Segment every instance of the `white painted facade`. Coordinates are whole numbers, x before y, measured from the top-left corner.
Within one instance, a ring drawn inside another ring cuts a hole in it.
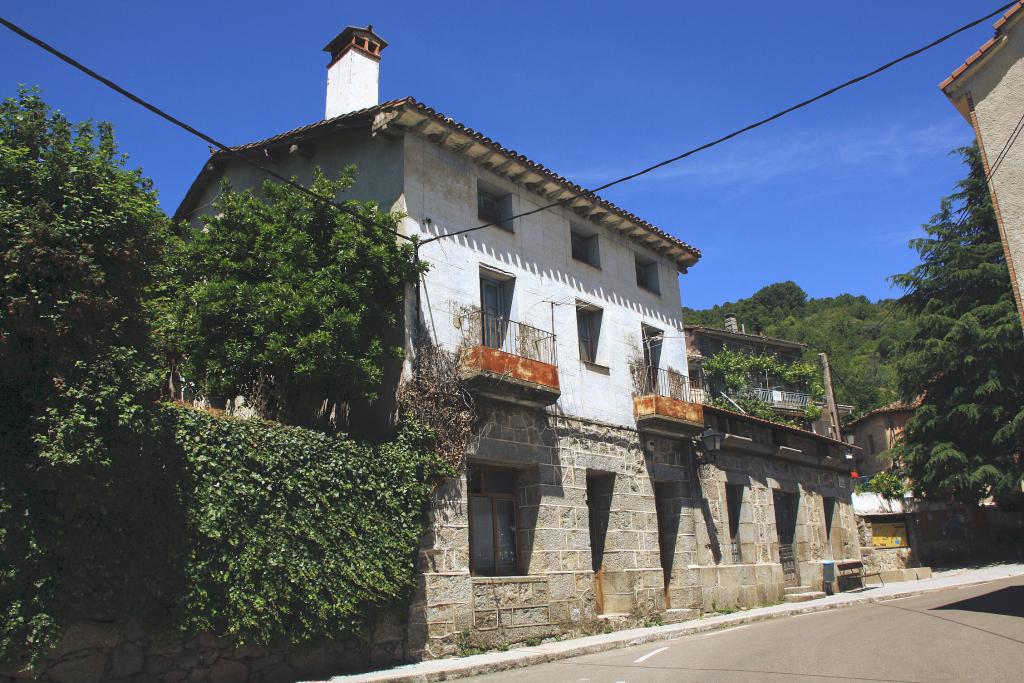
[[[431,266],[421,282],[421,320],[436,343],[455,350],[463,340],[456,313],[480,305],[481,267],[514,277],[509,318],[556,334],[561,398],[548,411],[634,428],[629,360],[641,352],[642,325],[664,332],[659,366],[687,375],[686,351],[676,265],[670,258],[560,207],[516,219],[511,232],[494,225],[462,236],[441,239],[421,247],[421,258]],[[374,200],[385,210],[403,211],[402,232],[423,239],[485,223],[477,215],[477,184],[481,179],[488,187],[511,194],[512,213],[519,214],[550,202],[413,132],[397,138],[371,134],[368,128],[355,128],[319,138],[309,157],[294,153],[280,160],[275,170],[308,183],[316,166],[333,175],[350,163],[357,167],[357,183],[338,199]],[[579,355],[576,312],[577,302],[603,309],[596,364],[583,363]],[[570,250],[570,224],[599,235],[600,269],[572,258]],[[236,190],[257,186],[265,180],[260,170],[236,161],[227,161],[222,170]],[[634,254],[656,261],[660,295],[637,286]],[[209,182],[194,204],[205,208],[219,191],[217,183]],[[408,329],[414,324],[415,310],[407,307]]]
[[[686,375],[687,367],[676,265],[669,259],[596,224],[590,223],[565,208],[554,208],[515,220],[512,232],[493,226],[422,246],[420,258],[432,264],[421,285],[421,316],[434,340],[452,349],[461,342],[461,333],[455,322],[461,306],[480,306],[480,268],[496,270],[515,277],[509,318],[556,334],[561,398],[549,411],[632,427],[632,382],[628,365],[629,357],[641,353],[641,325],[661,330],[664,336],[660,365]],[[477,181],[512,195],[512,213],[521,214],[549,202],[420,136],[408,133],[404,138],[404,232],[425,238],[483,224],[477,215]],[[596,364],[579,360],[576,302],[603,309]],[[570,224],[599,235],[600,269],[572,258],[570,248]],[[661,294],[655,294],[636,285],[635,253],[656,261]]]

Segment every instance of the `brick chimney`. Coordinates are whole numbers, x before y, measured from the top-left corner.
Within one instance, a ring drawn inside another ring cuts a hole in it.
[[[331,55],[328,71],[325,118],[331,118],[374,106],[379,103],[379,77],[381,53],[388,43],[373,31],[373,25],[362,28],[349,26],[323,48]]]

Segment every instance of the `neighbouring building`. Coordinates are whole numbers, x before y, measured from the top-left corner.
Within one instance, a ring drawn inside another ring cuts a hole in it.
[[[235,149],[274,164],[278,173],[308,181],[317,165],[329,173],[351,163],[358,167],[358,181],[345,197],[376,201],[383,209],[403,212],[402,233],[430,241],[419,252],[430,268],[408,300],[404,330],[410,356],[425,342],[458,353],[479,414],[479,426],[467,454],[465,473],[439,489],[421,554],[419,585],[398,657],[432,657],[454,652],[462,642],[484,647],[650,622],[683,620],[706,612],[806,598],[822,590],[822,560],[859,558],[857,527],[851,502],[851,446],[822,435],[706,405],[691,390],[678,280],[702,256],[696,248],[411,97],[377,103],[377,78],[384,41],[374,30],[350,27],[329,43],[327,119]],[[227,154],[215,153],[207,162],[176,213],[193,221],[215,196],[224,176],[238,189],[262,182],[259,172]],[[719,431],[719,450],[700,448],[700,435],[710,427]],[[562,198],[564,205],[536,210]]]
[[[1018,309],[1024,326],[1024,305],[1021,300],[1024,289],[1024,147],[1018,141],[1024,121],[1024,27],[1023,1],[1015,3],[995,24],[995,35],[984,44],[947,78],[939,86],[974,130],[977,139],[988,180]]]
[[[708,403],[716,399],[726,402],[744,397],[757,399],[765,403],[782,418],[803,424],[816,434],[833,435],[837,432],[831,425],[827,410],[823,410],[821,419],[807,420],[806,413],[808,406],[815,405],[824,409],[824,402],[815,401],[807,384],[787,382],[784,378],[761,374],[750,376],[748,386],[737,393],[708,377],[703,368],[703,362],[725,349],[743,354],[771,356],[785,365],[801,361],[807,345],[803,343],[771,337],[758,333],[748,333],[735,316],[725,315],[724,328],[690,325],[685,326],[687,350],[688,376],[703,402]],[[839,418],[851,414],[854,407],[847,405],[836,405]],[[827,393],[831,391],[828,381],[822,378]]]
[[[844,433],[860,450],[861,461],[858,465],[858,475],[865,480],[878,473],[889,469],[893,463],[890,451],[896,444],[902,434],[904,426],[919,404],[898,401],[871,411],[844,426]]]
[[[920,539],[921,528],[914,513],[914,501],[909,497],[891,500],[873,492],[856,492],[852,499],[861,532],[861,555],[868,583],[884,583],[931,578],[931,567],[921,566],[922,558],[927,556],[927,549]]]

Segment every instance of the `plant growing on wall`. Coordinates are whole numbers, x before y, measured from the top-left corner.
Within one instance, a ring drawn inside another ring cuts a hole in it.
[[[433,343],[425,332],[421,331],[416,338],[412,374],[399,388],[398,399],[401,413],[430,429],[435,437],[435,449],[443,459],[456,469],[462,469],[466,452],[476,421],[475,403],[460,374],[460,354],[445,349]]]
[[[414,282],[424,267],[415,260],[412,245],[398,243],[394,231],[400,216],[379,211],[374,203],[344,202],[363,221],[278,182],[266,181],[261,192],[233,190],[226,182],[210,212],[202,216],[203,229],[189,233],[176,256],[174,276],[180,284],[177,311],[185,373],[209,397],[245,396],[264,416],[298,425],[329,427],[331,411],[348,401],[375,398],[386,359],[401,357],[401,345],[388,337],[399,321],[406,285]],[[355,168],[347,167],[336,180],[315,169],[310,189],[313,193],[332,200],[351,188],[355,180]]]
[[[733,351],[725,347],[714,355],[704,360],[702,367],[705,378],[710,387],[718,386],[743,409],[750,414],[770,420],[788,422],[772,410],[770,405],[749,392],[749,388],[754,384],[754,378],[766,376],[787,385],[806,387],[810,399],[804,411],[804,419],[817,420],[821,415],[821,408],[816,404],[824,399],[825,393],[818,368],[812,362],[802,361],[784,363],[769,354],[754,355]],[[736,408],[729,401],[717,395],[713,400],[715,404],[728,409]]]

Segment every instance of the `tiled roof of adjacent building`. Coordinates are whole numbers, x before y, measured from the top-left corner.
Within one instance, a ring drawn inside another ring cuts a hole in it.
[[[777,430],[796,434],[800,436],[815,440],[827,442],[851,450],[862,450],[860,447],[820,434],[798,427],[777,422],[752,415],[728,409],[715,405],[704,404],[704,410],[747,421]]]
[[[753,342],[759,342],[791,347],[795,349],[802,349],[807,347],[805,343],[782,339],[759,334],[751,334],[743,332],[735,332],[721,328],[717,328],[697,325],[685,325],[684,330],[704,333],[712,336],[733,338]]]
[[[1005,25],[1024,5],[1024,0],[1019,0],[1016,4],[1007,11],[994,25],[995,33],[993,37],[984,43],[981,47],[965,60],[965,62],[952,72],[951,75],[939,84],[940,89],[945,90],[949,86],[998,43],[1002,36],[1002,30]]]
[[[481,157],[491,158],[495,155],[523,170],[517,174],[520,180],[524,179],[528,189],[543,189],[550,202],[564,201],[576,211],[586,204],[593,208],[589,215],[610,216],[618,229],[625,231],[621,226],[627,224],[627,233],[631,238],[646,242],[654,248],[668,251],[683,270],[700,258],[701,252],[691,245],[532,160],[412,98],[407,97],[303,126],[257,141],[232,147],[234,152],[248,152],[298,142],[330,133],[333,129],[363,124],[386,126],[393,125],[426,134],[431,125],[445,129],[447,135],[426,135],[443,140],[458,135],[463,151],[469,146],[485,148]],[[185,196],[175,215],[176,220],[187,211],[204,183],[209,163]],[[214,151],[210,160],[221,161],[231,157],[226,151]],[[418,119],[415,126],[403,124],[407,114]],[[555,186],[555,190],[546,190],[548,184]]]
[[[913,402],[897,401],[875,409],[868,412],[846,425],[847,429],[855,426],[859,423],[871,417],[889,413],[913,411],[920,407],[924,396],[919,396]]]

